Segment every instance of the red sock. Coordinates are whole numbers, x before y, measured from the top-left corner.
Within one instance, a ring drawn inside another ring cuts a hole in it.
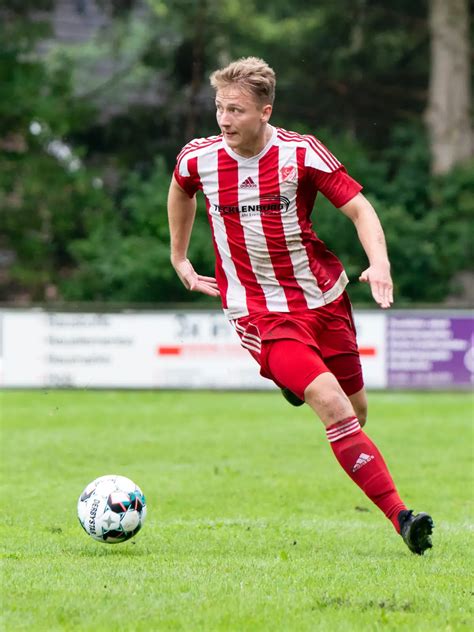
[[[350,417],[326,428],[327,436],[334,454],[342,467],[351,478],[392,522],[397,532],[399,532],[399,527],[397,517],[400,511],[407,508],[399,496],[382,456],[375,445],[363,431],[356,417]]]

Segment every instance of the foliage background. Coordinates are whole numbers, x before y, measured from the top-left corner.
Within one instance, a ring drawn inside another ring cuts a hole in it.
[[[469,229],[474,213],[474,161],[464,163],[443,178],[430,174],[429,140],[424,123],[430,70],[428,2],[365,0],[274,1],[270,4],[261,0],[84,1],[75,3],[78,24],[94,10],[102,19],[100,30],[79,43],[58,38],[55,31],[61,0],[3,0],[0,6],[0,256],[0,300],[16,303],[86,301],[147,303],[205,299],[182,289],[169,264],[166,195],[176,153],[191,138],[217,132],[207,76],[215,67],[241,55],[261,55],[278,71],[277,100],[272,122],[278,126],[316,134],[365,186],[365,193],[374,204],[386,229],[398,302],[438,302],[459,293],[458,278],[470,265],[471,245]],[[315,229],[341,259],[353,281],[367,264],[352,224],[321,198],[314,214]],[[213,258],[202,200],[189,254],[199,272],[212,274]],[[349,291],[355,301],[369,301],[367,288],[354,283]]]

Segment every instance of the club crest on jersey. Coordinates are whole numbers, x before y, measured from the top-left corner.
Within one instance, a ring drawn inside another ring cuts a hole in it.
[[[280,170],[280,181],[283,182],[297,182],[298,177],[297,172],[297,170],[295,166],[285,166],[287,167],[282,167]]]

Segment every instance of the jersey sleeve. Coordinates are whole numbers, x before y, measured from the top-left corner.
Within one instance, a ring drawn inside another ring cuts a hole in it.
[[[341,208],[359,193],[364,187],[348,174],[345,168],[341,165],[337,170],[329,173],[318,171],[313,175],[318,190],[337,208]]]
[[[201,189],[202,187],[197,168],[197,158],[192,156],[192,150],[188,150],[186,145],[178,156],[174,172],[174,177],[181,188],[187,193],[190,198],[194,197],[197,191]]]
[[[344,166],[319,140],[312,136],[306,136],[307,146],[305,161],[305,166],[316,188],[337,208],[339,208],[348,202],[363,189],[362,185],[350,176]]]

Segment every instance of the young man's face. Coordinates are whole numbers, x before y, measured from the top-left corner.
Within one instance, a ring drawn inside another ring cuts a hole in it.
[[[218,124],[229,147],[236,152],[244,156],[252,156],[263,148],[261,144],[264,138],[266,125],[270,117],[272,109],[270,104],[263,105],[249,92],[236,85],[232,85],[218,90],[216,94],[216,115]]]

